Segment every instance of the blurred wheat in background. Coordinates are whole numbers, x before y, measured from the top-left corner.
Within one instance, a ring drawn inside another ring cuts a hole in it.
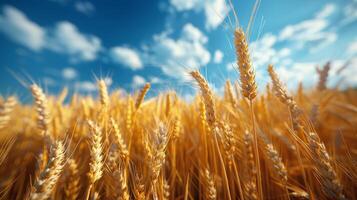
[[[2,199],[73,199],[161,199],[313,199],[356,199],[357,179],[357,140],[357,91],[352,89],[343,90],[326,87],[330,66],[328,62],[322,69],[318,69],[319,81],[316,88],[305,89],[300,86],[296,92],[288,92],[272,65],[267,66],[271,81],[263,92],[258,92],[254,69],[251,63],[246,37],[243,29],[237,29],[234,35],[238,69],[240,75],[239,81],[232,83],[227,80],[223,98],[216,95],[199,71],[190,72],[193,83],[200,92],[191,102],[181,98],[173,91],[162,93],[149,99],[145,97],[150,88],[149,82],[136,95],[126,95],[117,90],[110,93],[104,80],[98,80],[98,99],[88,96],[74,95],[68,98],[66,88],[57,96],[47,96],[39,85],[34,84],[28,87],[34,98],[33,105],[20,104],[13,95],[0,100],[0,124],[0,195]],[[67,97],[70,103],[64,103]]]

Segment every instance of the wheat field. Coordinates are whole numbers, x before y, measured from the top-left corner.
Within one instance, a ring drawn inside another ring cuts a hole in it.
[[[357,179],[357,90],[351,89],[326,88],[330,63],[318,71],[319,81],[315,88],[303,88],[301,84],[297,90],[288,92],[272,65],[267,66],[271,81],[263,92],[258,92],[254,69],[251,63],[247,42],[243,30],[237,28],[234,35],[239,77],[232,83],[227,80],[223,97],[214,94],[205,78],[197,71],[188,72],[198,92],[193,101],[187,102],[173,91],[163,92],[152,98],[145,97],[150,88],[149,82],[134,95],[127,95],[118,90],[110,93],[104,81],[98,79],[98,98],[76,94],[68,97],[66,88],[57,96],[46,95],[41,87],[35,83],[28,86],[34,100],[32,105],[22,104],[13,95],[0,100],[0,199],[29,199],[33,200],[58,199],[119,199],[123,200],[134,199],[213,199],[313,199],[317,200],[332,199],[356,199]]]

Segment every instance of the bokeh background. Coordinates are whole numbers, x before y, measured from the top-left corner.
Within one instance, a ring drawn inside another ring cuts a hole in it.
[[[250,48],[260,90],[264,89],[265,85],[269,78],[266,72],[267,65],[273,62],[282,80],[293,90],[301,80],[306,88],[313,87],[317,80],[316,67],[322,66],[330,60],[332,66],[328,85],[332,87],[337,85],[342,88],[357,86],[357,0],[338,0],[334,1],[316,0],[304,0],[288,1],[284,0],[242,1],[231,0],[239,20],[236,20],[229,1],[220,0],[121,0],[82,1],[74,0],[28,0],[24,1],[2,0],[0,6],[0,95],[6,96],[16,93],[24,103],[31,99],[28,90],[22,83],[37,82],[50,94],[58,93],[63,87],[68,87],[71,92],[78,92],[82,94],[96,94],[96,78],[104,78],[111,89],[121,89],[127,92],[132,92],[147,82],[151,82],[153,88],[148,95],[153,96],[164,90],[174,89],[185,98],[190,99],[194,93],[187,71],[194,69],[200,69],[217,93],[222,93],[225,79],[236,80],[238,76],[235,66],[235,55],[232,47],[233,31],[237,24],[248,30],[249,21],[253,22],[250,26],[249,36]]]

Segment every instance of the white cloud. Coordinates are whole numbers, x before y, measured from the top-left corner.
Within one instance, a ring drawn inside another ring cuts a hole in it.
[[[205,7],[204,7],[206,18],[206,28],[209,29],[214,29],[218,27],[223,21],[227,15],[229,11],[229,8],[225,0],[205,0]]]
[[[351,3],[347,4],[344,8],[343,12],[344,16],[344,18],[341,23],[341,26],[343,26],[351,23],[357,20],[357,14],[356,9],[357,11],[357,1],[352,1]]]
[[[281,67],[277,67],[276,70],[278,74],[280,79],[282,80],[284,84],[286,84],[289,89],[295,89],[300,81],[301,81],[307,86],[311,86],[315,84],[317,80],[318,77],[315,68],[317,64],[313,62],[295,62],[290,66],[286,67],[286,66]]]
[[[236,61],[232,62],[231,62],[226,65],[226,67],[227,71],[232,71],[237,69],[237,65]]]
[[[133,70],[142,69],[143,67],[142,61],[141,60],[137,52],[129,48],[125,47],[113,47],[110,51],[110,55],[113,61],[121,64],[132,69]]]
[[[0,16],[0,31],[7,35],[11,39],[16,42],[32,50],[36,51],[40,50],[44,47],[45,43],[45,37],[46,31],[42,27],[28,19],[22,12],[15,8],[11,6],[3,6],[3,12]]]
[[[49,35],[48,42],[48,48],[56,52],[62,53],[70,55],[74,58],[87,61],[96,60],[97,54],[101,49],[101,43],[100,39],[95,36],[91,35],[87,35],[80,32],[79,31],[76,26],[69,22],[65,21],[58,23],[55,28],[53,32]]]
[[[326,4],[323,9],[316,14],[316,18],[324,18],[328,17],[333,14],[336,10],[336,5],[329,3],[330,4]]]
[[[218,64],[222,62],[224,55],[222,51],[218,50],[216,50],[214,54],[214,58],[213,59],[214,63],[217,63]]]
[[[63,21],[56,24],[55,28],[44,28],[29,19],[19,10],[10,6],[4,6],[2,15],[0,15],[0,31],[4,32],[7,36],[15,42],[25,46],[31,50],[38,51],[45,49],[64,54],[70,55],[73,60],[81,60],[88,61],[95,60],[98,53],[102,48],[100,39],[95,36],[81,33],[75,25],[67,21]]]
[[[148,48],[149,50],[146,55],[149,62],[156,66],[160,67],[163,72],[167,75],[178,79],[182,79],[187,80],[187,74],[189,70],[196,69],[209,63],[211,56],[209,52],[205,46],[208,40],[206,36],[197,28],[190,24],[186,24],[183,28],[181,35],[176,40],[168,36],[165,32],[161,34],[154,36],[154,43]]]
[[[92,92],[97,90],[97,87],[95,83],[88,81],[82,81],[80,82],[76,82],[74,85],[75,90],[77,90],[81,92]]]
[[[162,79],[158,78],[159,77],[151,76],[153,77],[149,77],[150,81],[150,83],[155,84],[162,83]]]
[[[291,50],[287,48],[275,49],[274,46],[277,42],[278,41],[276,36],[270,33],[267,33],[260,39],[251,43],[250,48],[252,61],[255,67],[257,68],[261,67],[265,68],[269,64],[274,64],[279,63],[284,59],[288,57],[291,53]]]
[[[62,71],[62,75],[64,79],[70,80],[75,79],[78,75],[77,71],[74,68],[70,67],[66,67],[68,68],[64,68]]]
[[[91,2],[87,1],[79,1],[77,2],[76,2],[74,6],[77,11],[82,13],[86,15],[90,15],[91,14],[95,11],[95,7],[94,6]]]
[[[328,4],[318,12],[315,16],[315,18],[309,19],[296,24],[286,26],[280,33],[278,37],[278,41],[286,41],[293,42],[294,48],[302,48],[307,45],[311,45],[309,51],[312,52],[316,51],[326,46],[331,44],[337,40],[337,34],[332,30],[327,30],[330,24],[326,18],[330,16],[336,9],[335,5],[331,4]]]
[[[226,17],[227,16],[229,11],[229,7],[226,2],[225,0],[193,0],[189,1],[185,0],[170,0],[171,5],[178,11],[191,11],[189,10],[198,11],[204,11],[206,19],[206,28],[209,30],[217,28],[223,21]]]
[[[146,84],[146,81],[144,77],[138,75],[134,75],[133,77],[131,86],[134,88],[137,88],[142,86]]]
[[[347,53],[350,55],[357,55],[357,39],[355,40],[351,43],[349,45],[347,48]]]
[[[103,79],[106,85],[108,86],[112,85],[113,81],[111,77],[106,77]]]

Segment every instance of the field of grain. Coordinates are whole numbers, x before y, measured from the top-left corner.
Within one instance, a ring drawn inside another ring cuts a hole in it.
[[[235,44],[239,76],[234,84],[227,80],[223,97],[214,94],[204,77],[197,71],[188,72],[198,92],[192,103],[185,101],[173,91],[162,93],[155,97],[144,98],[150,89],[149,83],[134,95],[127,95],[115,90],[109,94],[108,89],[103,80],[98,80],[98,98],[77,95],[67,96],[66,88],[57,96],[46,95],[40,86],[34,83],[28,86],[34,100],[32,105],[21,104],[14,95],[0,100],[0,199],[31,199],[36,200],[55,199],[126,199],[227,199],[313,199],[317,200],[332,199],[357,199],[357,177],[357,90],[349,89],[327,88],[329,64],[318,70],[319,82],[315,88],[304,88],[300,85],[297,91],[287,91],[272,65],[267,66],[271,81],[263,92],[257,92],[254,68],[251,63],[245,33],[239,28],[235,32]]]

